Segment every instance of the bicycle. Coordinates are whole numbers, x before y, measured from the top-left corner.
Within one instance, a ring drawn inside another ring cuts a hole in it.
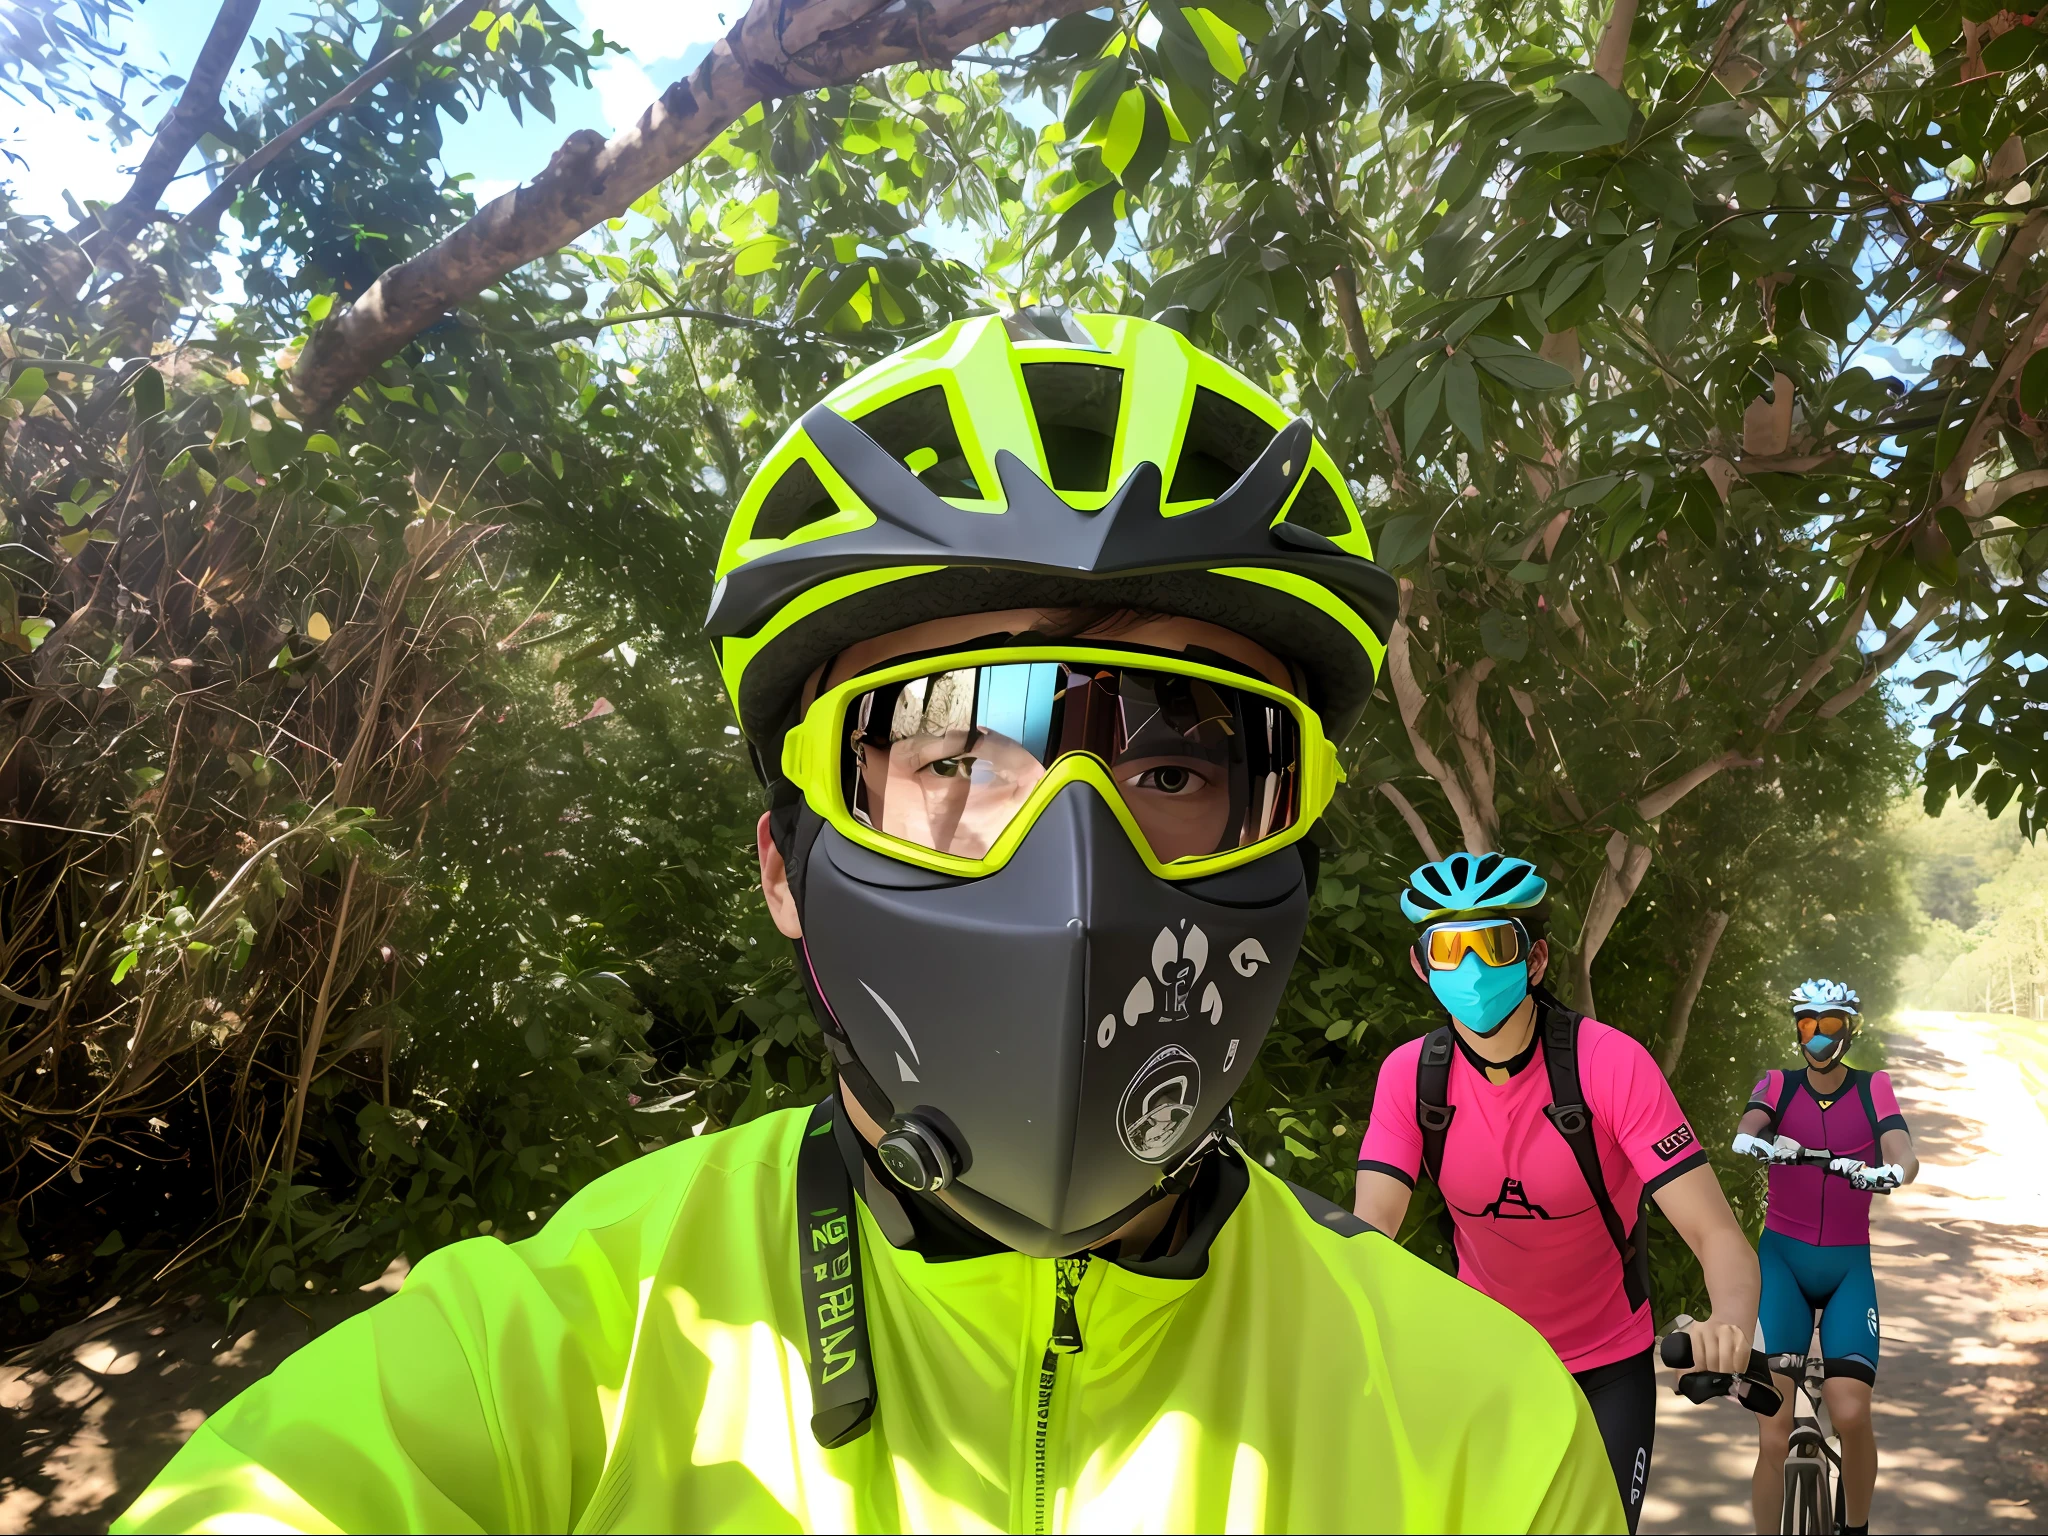
[[[1784,1467],[1784,1491],[1778,1530],[1785,1536],[1831,1536],[1847,1522],[1839,1440],[1825,1409],[1823,1361],[1812,1353],[1810,1336],[1807,1349],[1797,1354],[1785,1353],[1769,1356],[1765,1363],[1772,1375],[1789,1377],[1810,1411],[1795,1414]],[[1835,1155],[1824,1149],[1806,1148],[1786,1137],[1778,1137],[1768,1154],[1751,1154],[1773,1164],[1817,1166],[1875,1194],[1888,1195],[1898,1186],[1888,1181],[1856,1180],[1852,1173],[1834,1168]]]

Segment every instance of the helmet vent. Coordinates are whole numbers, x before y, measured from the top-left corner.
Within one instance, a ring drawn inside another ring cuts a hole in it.
[[[1050,486],[1059,492],[1099,492],[1107,490],[1125,373],[1118,367],[1066,362],[1024,364],[1021,371],[1047,458]]]
[[[932,386],[914,392],[853,418],[864,432],[938,496],[980,500],[986,495],[966,460],[943,386]]]
[[[1167,497],[1168,502],[1210,502],[1217,499],[1239,479],[1277,435],[1276,429],[1245,407],[1209,389],[1197,387],[1175,472]]]
[[[834,515],[838,509],[809,462],[800,458],[795,460],[765,495],[748,533],[751,539],[785,539],[804,527]]]
[[[1300,488],[1286,515],[1285,521],[1313,532],[1332,537],[1351,532],[1352,527],[1340,498],[1322,471],[1311,471],[1304,475]]]

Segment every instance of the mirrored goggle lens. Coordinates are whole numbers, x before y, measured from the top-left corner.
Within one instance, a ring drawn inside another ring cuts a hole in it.
[[[1430,967],[1435,970],[1449,971],[1457,969],[1467,952],[1477,954],[1487,966],[1500,967],[1512,964],[1521,958],[1520,932],[1512,923],[1497,923],[1474,927],[1439,927],[1428,930],[1427,949]]]
[[[856,819],[882,833],[931,850],[965,858],[985,857],[1053,763],[1082,752],[1100,759],[1159,863],[1212,855],[1260,843],[1292,827],[1300,812],[1302,729],[1292,709],[1260,694],[1163,670],[1088,663],[1026,662],[944,670],[883,685],[854,698],[846,716],[842,781],[846,807]]]
[[[1803,1016],[1796,1021],[1800,1040],[1804,1042],[1809,1041],[1817,1034],[1830,1039],[1837,1038],[1852,1028],[1851,1019],[1839,1014],[1815,1015]]]

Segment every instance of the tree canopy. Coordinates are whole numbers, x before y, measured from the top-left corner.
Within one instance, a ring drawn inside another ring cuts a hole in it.
[[[1410,866],[1456,845],[1527,853],[1554,883],[1564,991],[1659,1050],[1697,1119],[1733,1118],[1797,978],[1835,969],[1881,1000],[1906,917],[1884,812],[1914,768],[1883,673],[1918,640],[1960,659],[1926,753],[1925,792],[2040,815],[2044,324],[2042,70],[2026,18],[1880,4],[1808,19],[1715,5],[933,5],[886,16],[840,0],[761,0],[693,74],[608,145],[575,136],[533,184],[482,209],[438,157],[441,125],[494,95],[544,114],[600,50],[547,7],[336,0],[262,32],[254,3],[227,0],[141,159],[134,192],[63,222],[9,208],[0,245],[0,352],[6,360],[0,811],[8,869],[0,976],[0,1241],[19,1315],[202,1272],[224,1297],[349,1283],[454,1236],[527,1231],[571,1187],[644,1147],[821,1093],[824,1061],[787,959],[750,890],[753,787],[698,631],[730,498],[783,425],[850,370],[959,315],[1065,307],[1156,315],[1227,358],[1311,420],[1353,482],[1403,605],[1379,694],[1347,752],[1307,954],[1242,1107],[1252,1152],[1341,1196],[1379,1057],[1429,1022],[1392,897]],[[0,86],[137,124],[94,90],[117,0],[4,0]],[[161,212],[162,189],[195,156],[217,190],[183,218]],[[221,111],[222,79],[242,57],[258,85]],[[1658,1279],[1667,1313],[1693,1283],[1673,1259]]]

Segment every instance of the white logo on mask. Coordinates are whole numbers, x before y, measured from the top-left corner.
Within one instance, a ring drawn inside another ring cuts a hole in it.
[[[1119,1132],[1129,1153],[1145,1163],[1160,1163],[1170,1156],[1193,1121],[1201,1094],[1201,1071],[1194,1057],[1179,1045],[1166,1045],[1152,1054],[1124,1090],[1117,1111]]]
[[[1270,958],[1260,941],[1252,937],[1248,937],[1239,943],[1230,953],[1230,963],[1239,975],[1249,978],[1255,975],[1261,966],[1271,963]]]
[[[1124,1024],[1133,1028],[1144,1020],[1170,1026],[1189,1022],[1197,1011],[1213,1025],[1220,1024],[1224,1010],[1222,995],[1214,980],[1201,984],[1210,951],[1209,938],[1200,927],[1183,920],[1184,933],[1177,935],[1171,926],[1162,927],[1152,944],[1150,975],[1141,974],[1130,988],[1120,1009]],[[1106,1014],[1095,1029],[1098,1046],[1108,1048],[1116,1035],[1117,1015]],[[1255,940],[1247,940],[1233,952],[1232,963],[1244,975],[1254,974],[1238,959],[1250,945],[1257,962],[1267,958]]]

